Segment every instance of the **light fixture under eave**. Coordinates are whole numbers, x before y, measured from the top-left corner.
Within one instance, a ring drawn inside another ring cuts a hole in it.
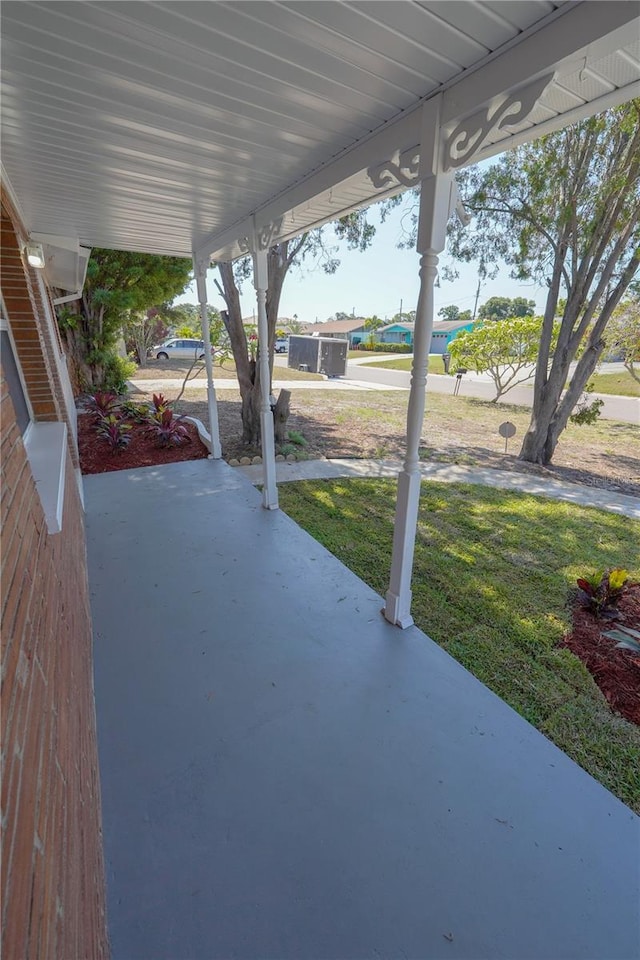
[[[30,242],[26,244],[25,249],[29,265],[39,269],[44,269],[45,265],[45,258],[42,243]]]

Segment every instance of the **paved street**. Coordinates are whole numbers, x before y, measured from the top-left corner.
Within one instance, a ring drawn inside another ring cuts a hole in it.
[[[411,373],[373,366],[368,362],[349,360],[346,379],[356,378],[360,383],[383,384],[398,388],[409,388]],[[602,418],[640,424],[640,398],[620,397],[602,394],[592,394],[593,398],[603,399]],[[495,387],[486,377],[475,374],[467,374],[463,376],[459,395],[491,400],[495,394]],[[504,403],[525,406],[532,406],[533,387],[530,382],[513,388],[504,398]],[[432,374],[428,376],[428,390],[452,395],[456,381],[455,377]]]

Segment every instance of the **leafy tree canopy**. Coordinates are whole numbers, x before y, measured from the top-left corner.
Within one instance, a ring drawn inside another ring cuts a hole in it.
[[[455,220],[450,223],[450,252],[460,261],[476,261],[488,269],[506,261],[514,278],[544,283],[548,292],[539,345],[531,421],[520,454],[522,459],[545,464],[551,460],[558,440],[603,351],[607,324],[634,278],[640,261],[640,100],[635,100],[506,153],[491,167],[471,167],[458,176],[465,207],[474,215],[471,225],[464,230]],[[555,323],[560,297],[565,297],[554,355]],[[577,366],[569,380],[570,365],[576,358]]]
[[[533,377],[543,322],[543,317],[526,316],[507,318],[498,323],[480,321],[471,331],[462,331],[450,343],[448,348],[452,359],[451,371],[464,367],[488,373],[496,388],[494,402],[515,386]],[[557,323],[554,332],[554,342],[559,328]]]
[[[59,314],[60,323],[81,384],[86,388],[97,389],[106,385],[105,380],[115,353],[115,345],[124,324],[132,315],[140,314],[181,294],[190,282],[192,265],[190,260],[171,257],[94,248],[88,263],[86,280],[81,300],[67,304]]]
[[[478,309],[478,317],[481,319],[496,320],[502,320],[508,317],[516,317],[533,316],[535,312],[535,301],[520,297],[513,298],[501,297],[491,297]]]
[[[402,313],[398,313],[393,316],[389,322],[394,324],[401,323],[414,323],[416,316],[416,310],[410,310],[408,311],[403,311]]]
[[[364,324],[364,328],[369,331],[374,331],[385,325],[385,320],[380,318],[374,314],[374,315],[365,319]]]
[[[625,367],[636,381],[640,383],[640,290],[631,297],[620,304],[615,310],[607,331],[607,345],[609,349],[617,352],[624,363]]]
[[[472,315],[470,310],[460,311],[459,307],[455,305],[449,305],[439,309],[438,314],[442,319],[444,321],[449,321],[470,322],[472,319]]]

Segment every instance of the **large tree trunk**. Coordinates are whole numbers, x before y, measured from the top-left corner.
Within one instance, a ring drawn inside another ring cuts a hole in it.
[[[556,428],[556,415],[569,370],[569,363],[566,358],[556,365],[555,361],[545,382],[535,390],[530,424],[524,437],[519,459],[529,462],[545,465],[551,461],[559,433]]]
[[[228,318],[225,324],[230,340],[236,368],[241,396],[242,442],[253,447],[260,443],[260,421],[261,389],[259,364],[250,358],[246,335],[242,321],[239,293],[233,270],[233,263],[221,261],[218,265],[222,281],[222,293],[226,302]],[[268,285],[266,300],[270,382],[272,377],[274,348],[278,314],[283,284],[288,270],[304,241],[304,237],[295,240],[291,249],[289,240],[274,246],[268,251]],[[286,434],[286,418],[281,424],[280,430]],[[271,393],[271,381],[268,388]],[[288,417],[288,405],[285,412]],[[281,416],[285,409],[281,407]]]
[[[282,389],[279,394],[274,410],[274,423],[275,439],[276,443],[285,443],[288,437],[286,425],[290,414],[290,405],[291,391]]]
[[[255,361],[250,358],[246,334],[242,320],[239,291],[234,278],[232,262],[220,262],[218,266],[223,286],[221,291],[226,302],[227,310],[225,325],[230,341],[235,363],[241,398],[242,436],[243,443],[250,445],[257,445],[260,431],[259,418],[260,411],[259,394],[255,392],[255,385],[258,380],[258,374]]]
[[[105,378],[105,366],[102,358],[104,353],[103,334],[103,307],[94,312],[84,296],[81,309],[79,301],[70,303],[63,312],[63,318],[60,324],[66,341],[69,361],[73,369],[74,376],[82,391],[93,392],[103,387]]]
[[[589,297],[581,284],[576,284],[566,304],[554,357],[548,375],[544,360],[548,358],[553,314],[557,303],[560,265],[566,252],[562,244],[558,250],[544,318],[543,333],[534,388],[534,400],[530,424],[524,439],[519,459],[544,465],[551,462],[559,438],[597,365],[605,346],[603,335],[611,315],[634,277],[640,257],[640,249],[634,251],[613,289],[609,289],[610,280],[631,234],[631,221],[620,233],[596,284]],[[571,364],[583,343],[584,347],[568,387],[565,391]]]
[[[550,464],[555,451],[559,437],[567,425],[570,416],[584,392],[590,378],[594,372],[604,347],[604,341],[588,345],[580,359],[566,391],[565,387],[569,371],[569,363],[564,363],[557,369],[552,371],[538,403],[534,402],[531,421],[523,442],[520,459],[543,465]]]

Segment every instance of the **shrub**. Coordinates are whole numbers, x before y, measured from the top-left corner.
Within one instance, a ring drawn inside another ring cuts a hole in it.
[[[172,446],[181,444],[189,439],[187,430],[183,423],[183,418],[175,416],[173,412],[170,408],[165,407],[156,411],[155,415],[151,416],[148,431],[156,437],[160,446]]]
[[[127,358],[123,358],[117,355],[110,354],[105,362],[104,371],[104,386],[106,390],[113,391],[119,395],[126,393],[127,389],[127,382],[135,373],[137,368],[135,363],[131,360]]]
[[[620,625],[617,629],[603,633],[603,636],[617,641],[616,648],[627,649],[640,657],[640,632],[628,626]]]
[[[111,391],[97,391],[86,398],[85,403],[85,407],[89,412],[93,413],[96,418],[103,419],[114,413],[119,409],[120,401],[117,395]]]
[[[584,605],[598,616],[614,610],[625,589],[628,579],[628,571],[621,568],[614,568],[606,572],[599,571],[594,574],[577,579],[577,585],[580,591],[580,597]]]
[[[303,435],[299,431],[293,430],[288,430],[288,439],[290,443],[303,447],[307,446],[307,441]]]
[[[367,344],[364,348],[368,351],[388,353],[413,353],[413,346],[407,343],[385,343],[377,342],[371,345]]]
[[[99,437],[107,442],[113,452],[127,447],[131,438],[127,433],[133,428],[113,413],[102,419],[97,426],[97,433]]]
[[[119,409],[123,417],[132,420],[137,423],[143,423],[148,421],[150,411],[148,403],[137,403],[131,400],[124,400],[119,404]]]
[[[598,421],[604,401],[600,399],[595,399],[589,403],[589,394],[593,392],[594,386],[590,381],[585,387],[584,391],[578,403],[575,408],[575,412],[569,417],[570,422],[576,425],[593,425]]]
[[[171,407],[171,401],[167,400],[162,394],[155,394],[154,392],[152,399],[152,406],[156,414],[161,413]]]

